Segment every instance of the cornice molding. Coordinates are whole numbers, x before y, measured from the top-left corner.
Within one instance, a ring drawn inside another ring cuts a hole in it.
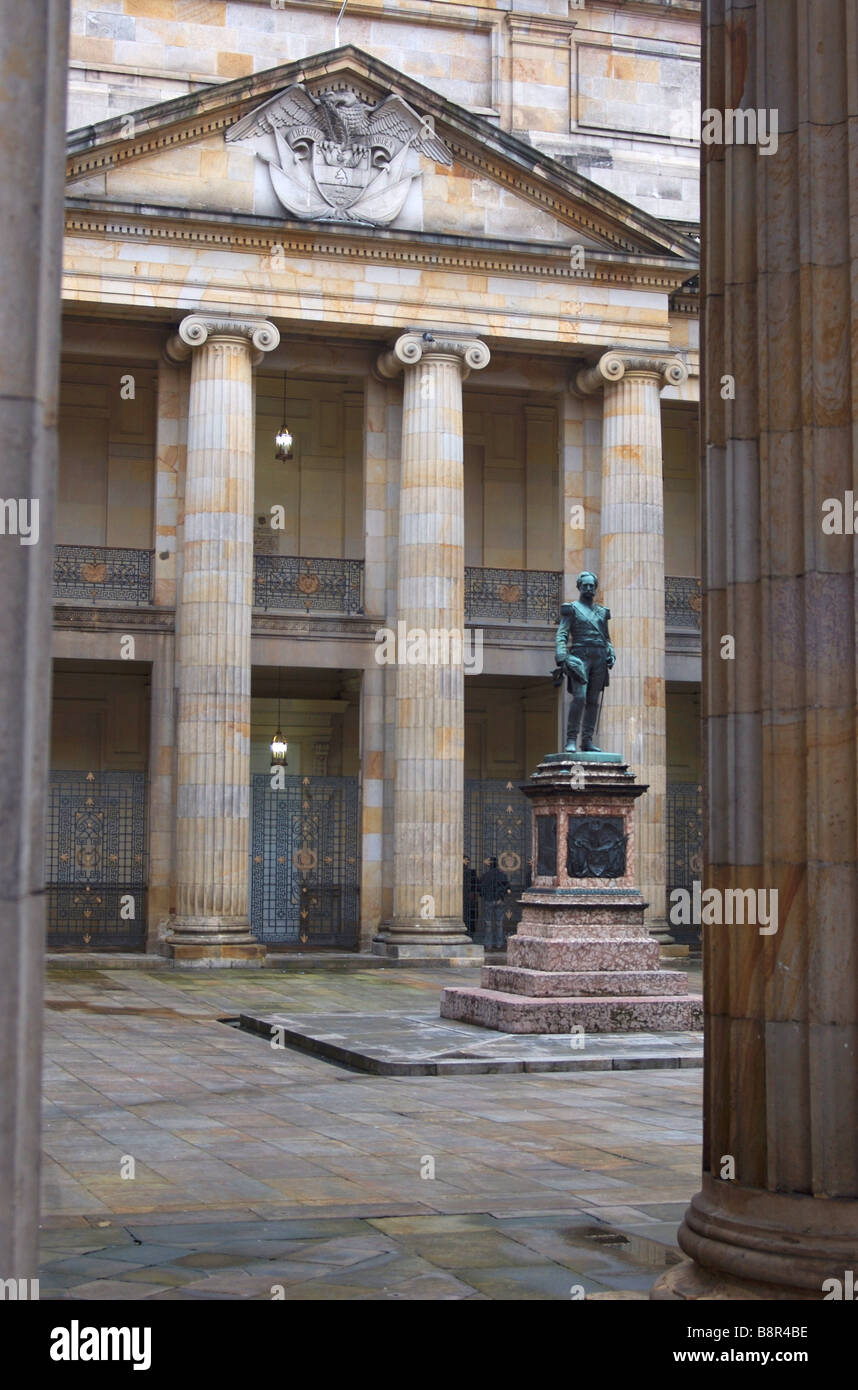
[[[531,244],[492,247],[483,240],[417,232],[385,231],[370,238],[363,232],[290,224],[255,218],[231,216],[227,220],[165,208],[116,210],[68,205],[66,212],[67,235],[214,247],[269,255],[277,247],[284,253],[419,268],[530,275],[589,284],[604,284],[674,292],[686,279],[695,266],[665,258],[594,250],[585,253],[586,270],[571,268],[569,247]],[[175,210],[175,221],[168,215]]]
[[[175,616],[173,608],[159,607],[136,607],[78,606],[55,602],[53,606],[53,628],[59,630],[72,629],[84,631],[150,631],[172,633],[175,627]]]
[[[670,296],[669,307],[670,312],[699,316],[701,309],[699,292],[692,292],[679,290]]]
[[[291,637],[302,636],[322,640],[340,637],[352,641],[357,640],[375,644],[375,635],[380,627],[384,625],[384,619],[375,619],[360,615],[327,615],[313,614],[303,617],[298,614],[253,611],[250,635],[262,637],[275,636]]]
[[[97,145],[77,155],[68,156],[66,168],[66,180],[70,182],[118,167],[122,164],[186,144],[192,140],[225,130],[235,122],[233,111],[220,111],[170,126],[160,131],[141,135],[135,138],[124,137],[106,145]]]
[[[517,14],[506,12],[505,23],[514,41],[525,39],[534,42],[554,46],[566,46],[579,22],[578,20],[522,13]]]

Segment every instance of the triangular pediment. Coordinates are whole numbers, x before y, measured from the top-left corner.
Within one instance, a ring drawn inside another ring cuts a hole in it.
[[[383,229],[422,238],[438,236],[553,247],[579,246],[611,255],[687,265],[697,260],[697,247],[687,237],[407,76],[349,45],[72,132],[68,140],[67,194],[72,200],[196,214],[217,221],[238,217],[359,231]]]

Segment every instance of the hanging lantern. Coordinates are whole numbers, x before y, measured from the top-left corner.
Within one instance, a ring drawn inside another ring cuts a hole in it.
[[[284,768],[288,766],[287,759],[288,745],[283,736],[278,723],[278,728],[273,738],[270,746],[271,758],[271,771],[280,766]]]
[[[288,744],[284,738],[281,729],[281,691],[280,687],[281,671],[278,666],[277,678],[278,692],[277,691],[278,712],[277,730],[270,744],[271,763],[270,768],[272,772],[278,768],[284,768],[288,766],[287,760]]]
[[[275,456],[278,461],[287,461],[293,459],[293,437],[286,423],[286,375],[284,371],[283,384],[283,399],[282,416],[283,422],[275,438]]]

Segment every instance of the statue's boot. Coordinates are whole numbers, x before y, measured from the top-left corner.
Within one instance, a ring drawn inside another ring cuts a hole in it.
[[[581,750],[583,752],[599,752],[604,751],[594,744],[592,738],[586,736],[582,739]]]
[[[565,753],[575,753],[577,750],[576,745],[576,741],[573,739],[568,741],[565,747]]]

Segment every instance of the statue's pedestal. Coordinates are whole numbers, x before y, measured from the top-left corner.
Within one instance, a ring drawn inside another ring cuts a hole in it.
[[[549,754],[522,789],[531,801],[534,870],[532,886],[522,894],[523,913],[517,931],[507,942],[508,964],[482,967],[481,988],[445,988],[441,1002],[441,1016],[510,1033],[615,1032],[671,1032],[703,1029],[702,999],[688,994],[686,974],[659,969],[659,948],[644,924],[645,901],[635,885],[634,801],[646,791],[617,754]]]

